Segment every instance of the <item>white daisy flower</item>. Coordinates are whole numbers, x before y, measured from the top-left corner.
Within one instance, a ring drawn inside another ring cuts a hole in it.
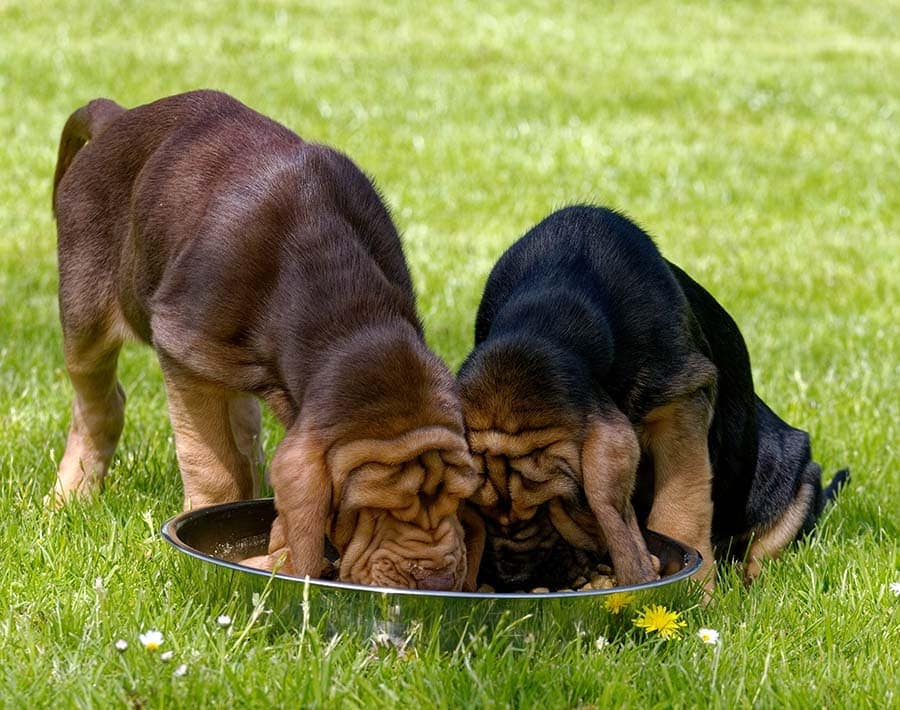
[[[896,596],[900,596],[900,581],[892,582],[889,586],[890,591],[894,593]]]
[[[173,656],[173,651],[169,650],[160,654],[160,660],[164,662],[167,662],[171,660]]]
[[[226,614],[223,614],[218,616],[216,620],[219,626],[223,628],[228,628],[232,624],[232,620],[230,616]]]
[[[699,629],[697,634],[703,643],[711,645],[717,645],[719,641],[719,633],[717,630],[706,628]]]
[[[187,674],[188,668],[187,664],[180,664],[173,672],[173,676],[177,678],[178,677],[182,677]]]
[[[597,637],[594,643],[596,650],[599,651],[603,650],[609,643],[608,639],[601,635]]]
[[[164,640],[163,634],[156,630],[151,630],[139,635],[139,639],[142,644],[148,651],[155,652],[163,644]]]
[[[128,642],[123,639],[120,639],[115,642],[115,648],[120,652],[124,652],[128,647]]]

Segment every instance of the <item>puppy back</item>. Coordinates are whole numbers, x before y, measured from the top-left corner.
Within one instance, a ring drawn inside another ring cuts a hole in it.
[[[705,359],[707,349],[702,331],[695,327],[685,295],[653,242],[639,226],[614,210],[587,205],[576,205],[556,211],[531,229],[502,255],[488,278],[476,321],[476,345],[510,331],[548,339],[577,356],[589,371],[594,387],[601,387],[632,420],[638,420],[653,408],[694,389],[708,386],[715,378],[715,370]]]
[[[684,300],[655,245],[650,237],[626,217],[612,209],[588,205],[573,205],[554,212],[529,230],[502,255],[490,273],[476,319],[476,344],[486,337],[498,309],[506,305],[515,292],[540,288],[577,290],[608,306],[633,300],[635,286],[645,285],[641,292],[645,298],[658,292],[657,300],[663,303],[667,299],[677,305]],[[646,289],[647,282],[652,279],[653,289]]]

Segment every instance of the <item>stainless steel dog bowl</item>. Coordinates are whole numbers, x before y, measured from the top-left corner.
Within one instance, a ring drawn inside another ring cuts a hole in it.
[[[162,527],[162,537],[178,551],[178,573],[183,585],[194,597],[204,593],[212,604],[237,595],[263,604],[273,618],[289,625],[304,623],[323,624],[330,631],[384,634],[396,640],[432,627],[451,643],[464,630],[471,631],[506,620],[522,632],[528,626],[517,623],[525,618],[590,633],[594,624],[611,622],[622,613],[609,601],[626,599],[629,607],[637,608],[646,603],[667,603],[682,608],[698,600],[697,585],[687,579],[700,567],[701,555],[670,538],[649,531],[645,534],[649,550],[661,560],[662,578],[645,584],[601,590],[544,593],[480,593],[418,590],[372,587],[336,581],[299,578],[245,567],[234,561],[265,552],[275,511],[273,498],[228,503],[183,513],[168,520]]]

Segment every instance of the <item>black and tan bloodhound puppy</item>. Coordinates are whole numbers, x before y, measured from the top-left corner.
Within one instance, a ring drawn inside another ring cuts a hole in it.
[[[466,443],[456,382],[446,367],[426,346],[399,237],[388,212],[371,182],[345,155],[305,140],[221,92],[195,91],[127,110],[104,98],[93,101],[72,114],[62,134],[54,186],[54,207],[58,225],[59,295],[66,363],[75,391],[71,429],[51,499],[57,504],[100,487],[122,430],[125,397],[115,372],[122,341],[134,337],[155,347],[163,372],[187,509],[255,496],[258,485],[260,400],[266,402],[287,430],[272,460],[270,475],[279,516],[272,542],[286,544],[295,575],[319,575],[326,535],[341,554],[339,578],[358,583],[417,588],[460,589],[469,569],[457,506],[478,484]]]
[[[525,589],[535,586],[566,587],[601,555],[609,554],[620,584],[642,583],[658,573],[641,532],[642,525],[695,547],[705,558],[698,576],[711,587],[714,549],[748,554],[750,576],[757,572],[760,557],[775,555],[802,531],[812,526],[824,503],[819,467],[811,461],[808,436],[782,423],[754,394],[747,352],[738,328],[711,296],[660,255],[650,238],[627,218],[605,208],[575,206],[556,211],[528,232],[500,258],[487,281],[475,325],[475,346],[459,373],[468,440],[482,473],[482,484],[472,498],[486,521],[487,541],[480,579],[502,589]]]

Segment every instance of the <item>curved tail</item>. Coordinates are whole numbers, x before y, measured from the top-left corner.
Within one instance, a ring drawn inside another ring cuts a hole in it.
[[[823,491],[823,506],[833,501],[842,488],[850,481],[850,472],[847,467],[838,471],[834,476],[831,482]]]
[[[74,112],[67,121],[61,135],[53,185],[53,211],[56,215],[56,201],[58,186],[78,151],[90,140],[98,135],[106,126],[109,122],[125,111],[125,109],[109,99],[100,98],[91,101]]]

